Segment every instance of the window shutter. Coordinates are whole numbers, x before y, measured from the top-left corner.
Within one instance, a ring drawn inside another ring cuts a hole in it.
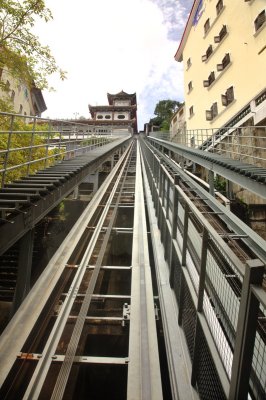
[[[206,120],[211,121],[213,119],[212,112],[211,110],[206,110]]]
[[[232,102],[234,99],[234,94],[233,87],[231,87],[226,91],[226,95],[227,97],[228,103]]]
[[[227,96],[225,95],[221,95],[222,104],[223,106],[227,106],[228,105]]]

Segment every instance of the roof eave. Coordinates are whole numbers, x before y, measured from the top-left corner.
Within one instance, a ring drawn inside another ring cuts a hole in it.
[[[183,51],[189,35],[191,28],[193,24],[194,17],[198,7],[200,0],[194,0],[187,22],[178,48],[174,57],[177,62],[179,62],[183,61]]]

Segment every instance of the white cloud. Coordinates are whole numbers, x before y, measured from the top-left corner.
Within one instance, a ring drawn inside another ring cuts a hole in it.
[[[75,112],[88,118],[88,104],[107,104],[106,92],[115,93],[123,90],[129,93],[136,92],[138,97],[138,108],[139,130],[152,115],[157,102],[163,98],[182,99],[183,86],[181,66],[174,61],[174,55],[179,43],[168,39],[168,33],[172,21],[166,18],[162,11],[153,1],[145,0],[75,0],[75,3],[62,0],[46,0],[47,5],[53,13],[54,20],[48,24],[38,23],[35,29],[43,44],[49,45],[60,67],[68,71],[68,79],[61,83],[56,75],[49,79],[51,86],[55,86],[56,92],[50,93],[44,92],[44,96],[48,109],[44,115],[56,118],[72,118]]]

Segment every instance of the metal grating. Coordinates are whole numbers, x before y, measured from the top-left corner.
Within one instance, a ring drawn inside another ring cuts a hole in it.
[[[196,379],[197,387],[199,394],[201,400],[209,400],[213,399],[218,400],[226,400],[226,397],[219,379],[219,376],[216,370],[210,351],[208,347],[207,342],[201,327],[198,323],[198,336],[199,342],[197,358],[198,363],[198,367],[196,373]]]
[[[182,275],[183,297],[184,298],[180,301],[183,301],[182,313],[182,325],[187,343],[191,359],[192,361],[193,359],[194,347],[194,341],[196,325],[196,310],[194,306],[192,298],[183,274]]]
[[[265,346],[266,338],[266,310],[261,303],[257,324],[257,330],[255,340],[253,357],[252,364],[252,369],[250,377],[250,386],[252,394],[254,399],[259,400],[265,399],[266,387],[266,344]]]

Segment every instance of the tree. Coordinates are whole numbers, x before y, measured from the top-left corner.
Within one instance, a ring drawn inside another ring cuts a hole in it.
[[[179,101],[171,100],[160,100],[156,105],[154,112],[155,118],[150,119],[150,123],[151,123],[156,126],[157,126],[162,130],[169,130],[171,118],[175,111],[179,108],[181,104]]]
[[[31,30],[35,23],[37,17],[47,22],[52,19],[51,11],[46,7],[44,0],[24,0],[21,2],[17,0],[0,0],[0,69],[6,68],[11,76],[14,78],[20,79],[32,85],[32,81],[38,88],[43,89],[48,87],[47,76],[55,72],[60,74],[61,79],[65,79],[65,72],[58,67],[54,58],[48,46],[42,46],[37,36],[32,33]]]
[[[63,158],[62,150],[57,148],[51,149],[47,148],[47,138],[57,134],[57,131],[51,132],[51,128],[47,123],[37,124],[33,127],[32,123],[25,123],[22,119],[18,117],[13,120],[11,137],[9,139],[9,133],[11,121],[9,114],[0,114],[0,164],[2,167],[7,160],[7,167],[16,167],[16,168],[7,172],[5,176],[5,184],[13,181],[23,176],[34,173],[38,170],[44,168],[45,166],[52,165],[57,161]],[[35,160],[37,161],[29,166],[22,164],[30,160]],[[6,149],[15,149],[7,155]],[[25,148],[31,146],[29,145],[37,146],[31,149]],[[50,157],[45,164],[45,159],[48,155]],[[0,173],[0,186],[2,179],[2,173]],[[6,156],[8,157],[6,161]]]

